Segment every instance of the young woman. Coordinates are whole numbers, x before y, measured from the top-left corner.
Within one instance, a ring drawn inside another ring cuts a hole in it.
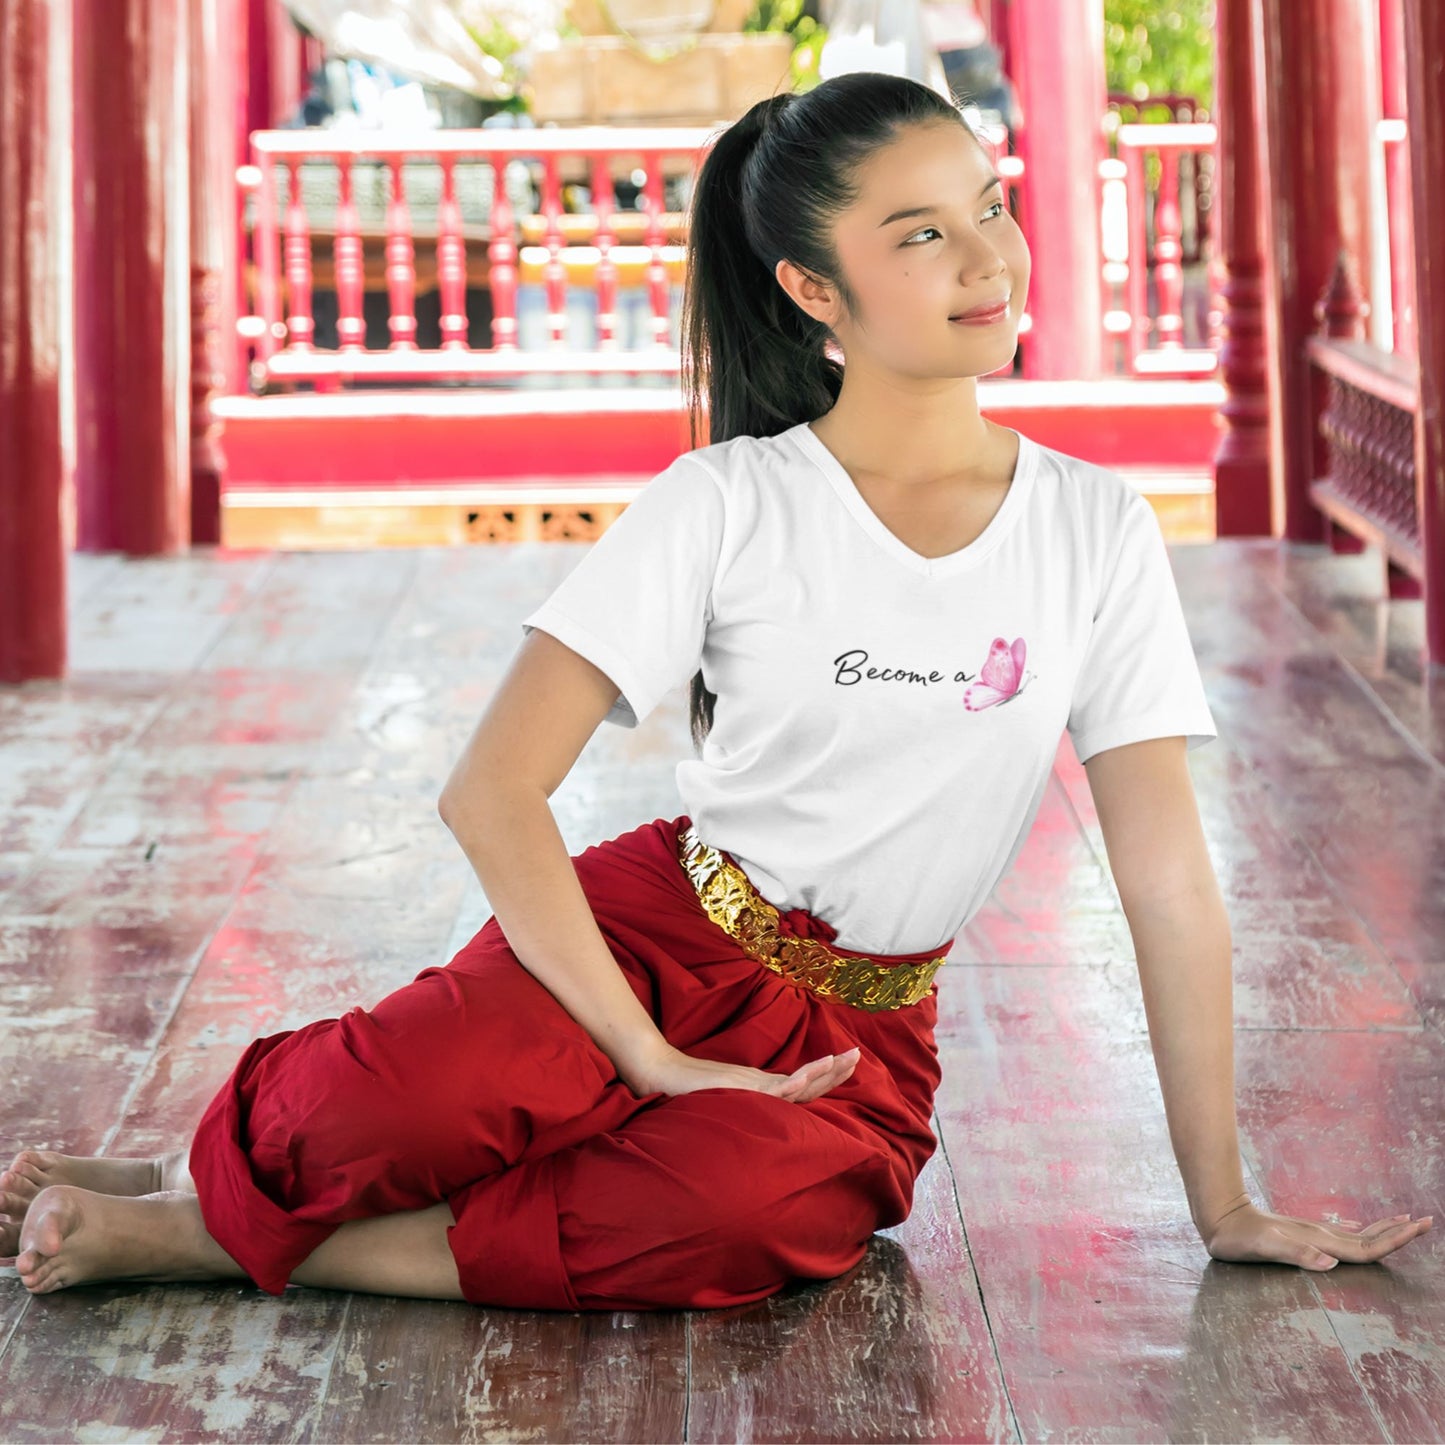
[[[525,623],[523,644],[445,785],[439,810],[479,875],[495,915],[457,955],[376,1004],[251,1043],[182,1151],[156,1160],[83,1160],[27,1149],[0,1180],[1,1245],[35,1293],[102,1279],[247,1277],[276,1294],[290,1283],[548,1309],[711,1307],[757,1300],[799,1277],[833,1278],[861,1260],[872,1233],[909,1215],[917,1176],[934,1149],[936,975],[948,946],[1019,855],[1065,728],[1086,767],[1137,955],[1170,1129],[1194,1221],[1211,1256],[1319,1268],[1381,1258],[1430,1225],[1401,1215],[1365,1227],[1279,1215],[1252,1205],[1243,1184],[1234,1120],[1229,930],[1193,796],[1185,752],[1215,735],[1159,527],[1147,502],[1120,477],[982,418],[975,381],[1009,364],[1029,286],[1030,256],[985,151],[955,108],[923,84],[860,72],[754,105],[710,150],[694,195],[684,339],[694,444],[705,400],[712,438],[665,467]],[[632,727],[688,678],[695,754],[676,769],[687,810],[568,856],[547,801],[601,721]]]

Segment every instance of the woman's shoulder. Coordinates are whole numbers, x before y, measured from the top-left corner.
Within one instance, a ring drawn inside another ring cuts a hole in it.
[[[697,447],[681,454],[678,464],[709,476],[728,513],[745,518],[770,512],[797,492],[797,483],[808,476],[808,460],[785,433],[768,436],[742,435]]]
[[[1147,502],[1134,484],[1117,469],[1030,438],[1030,442],[1037,452],[1037,484],[1054,487],[1060,502],[1071,504],[1075,511],[1115,519],[1140,501]]]
[[[741,434],[725,440],[709,443],[692,449],[684,454],[706,467],[722,480],[756,476],[760,463],[776,464],[797,459],[796,450],[790,446],[791,427],[772,435]]]

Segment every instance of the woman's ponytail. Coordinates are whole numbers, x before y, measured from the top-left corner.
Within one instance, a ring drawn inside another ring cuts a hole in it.
[[[682,377],[687,396],[693,447],[712,443],[743,435],[768,436],[828,411],[841,387],[841,366],[823,353],[829,329],[798,308],[776,280],[776,238],[756,218],[769,206],[770,151],[788,145],[786,116],[805,99],[785,91],[755,104],[719,137],[704,161],[694,189],[690,217],[682,327]]]

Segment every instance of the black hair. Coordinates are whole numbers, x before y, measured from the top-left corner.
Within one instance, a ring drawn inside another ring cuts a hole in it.
[[[956,104],[922,82],[884,72],[860,71],[830,77],[804,93],[779,93],[755,104],[713,142],[695,181],[690,208],[685,286],[681,321],[682,377],[688,400],[692,447],[698,447],[705,405],[710,444],[742,435],[770,436],[827,412],[842,389],[842,363],[826,349],[836,339],[827,325],[805,313],[779,284],[774,272],[781,258],[835,289],[849,316],[856,313],[856,299],[843,273],[832,236],[834,218],[859,198],[858,168],[908,126],[948,121],[975,135]],[[705,688],[701,670],[690,680],[689,711],[693,742],[698,749],[711,727],[716,697]]]

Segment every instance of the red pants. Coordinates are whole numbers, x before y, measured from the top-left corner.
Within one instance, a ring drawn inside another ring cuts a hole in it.
[[[747,1089],[716,1087],[680,1095],[634,1095],[590,1036],[515,956],[493,916],[445,967],[430,967],[376,1005],[253,1041],[201,1119],[189,1159],[207,1230],[263,1290],[280,1294],[293,1271],[341,1222],[448,1202],[456,1223],[447,1230],[466,1299],[479,1304],[572,1310],[719,1307],[757,1300],[800,1277],[833,1278],[861,1261],[873,1232],[909,1216],[916,1177],[937,1146],[929,1121],[940,1073],[934,1039],[936,992],[900,1009],[868,1012],[791,984],[753,959],[705,912],[676,852],[687,817],[654,821],[585,850],[571,860],[609,948],[667,1040],[684,1052],[787,1074],[812,1059],[862,1046],[849,1079],[806,1104]],[[830,925],[799,908],[782,913],[784,931],[834,940]],[[883,958],[884,964],[927,959],[943,949]]]

